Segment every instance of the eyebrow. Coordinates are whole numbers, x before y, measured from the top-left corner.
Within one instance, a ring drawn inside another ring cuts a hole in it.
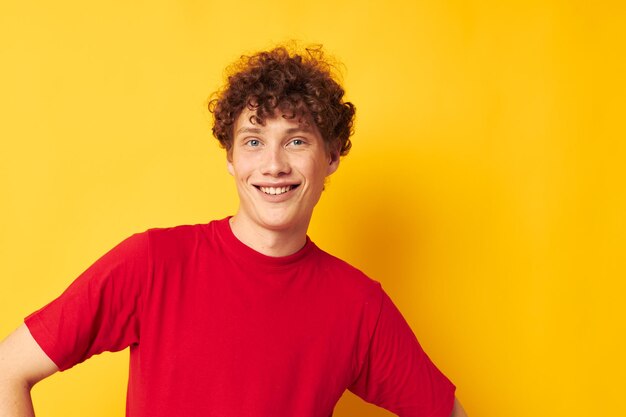
[[[290,134],[301,132],[305,132],[304,133],[308,132],[312,132],[312,129],[308,126],[298,126],[300,127],[296,127],[287,129],[285,133]]]
[[[253,127],[241,127],[236,133],[236,135],[242,133],[260,133],[263,131],[259,128]]]
[[[257,127],[241,127],[236,133],[236,135],[243,133],[253,133],[258,134],[262,133],[262,129]],[[308,126],[299,126],[301,127],[296,127],[290,128],[285,131],[286,134],[291,134],[300,132],[304,132],[307,133],[312,131],[312,129]]]

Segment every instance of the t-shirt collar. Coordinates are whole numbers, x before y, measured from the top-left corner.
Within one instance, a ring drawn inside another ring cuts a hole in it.
[[[224,241],[225,245],[224,250],[242,261],[255,266],[264,266],[272,268],[281,268],[291,266],[295,264],[311,253],[315,246],[307,234],[306,241],[303,247],[296,252],[286,256],[274,257],[263,254],[246,245],[237,238],[232,231],[229,220],[233,216],[229,216],[216,222],[216,229],[220,238]]]

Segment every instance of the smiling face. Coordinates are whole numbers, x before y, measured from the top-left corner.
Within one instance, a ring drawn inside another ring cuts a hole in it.
[[[228,170],[235,179],[240,201],[240,207],[235,217],[238,222],[250,230],[254,229],[257,233],[269,230],[292,233],[296,236],[304,237],[314,209],[323,190],[325,178],[337,169],[339,162],[338,155],[332,156],[326,149],[324,141],[314,123],[307,118],[285,118],[278,112],[274,118],[266,118],[264,125],[253,123],[249,120],[255,113],[245,108],[234,123],[233,134],[233,145],[228,158]]]

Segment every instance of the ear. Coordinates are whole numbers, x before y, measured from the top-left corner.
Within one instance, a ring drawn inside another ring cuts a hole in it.
[[[232,162],[233,161],[229,158],[227,158],[227,169],[230,175],[233,176],[234,176],[234,168]]]
[[[335,172],[338,168],[340,160],[340,156],[338,151],[332,151],[329,155],[329,164],[327,168],[327,171],[326,176],[329,176]]]

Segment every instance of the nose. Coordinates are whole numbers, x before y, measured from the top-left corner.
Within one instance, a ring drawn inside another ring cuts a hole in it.
[[[291,170],[288,157],[285,152],[282,146],[276,146],[272,147],[268,147],[264,153],[264,158],[261,170],[263,174],[277,177],[289,174]]]

